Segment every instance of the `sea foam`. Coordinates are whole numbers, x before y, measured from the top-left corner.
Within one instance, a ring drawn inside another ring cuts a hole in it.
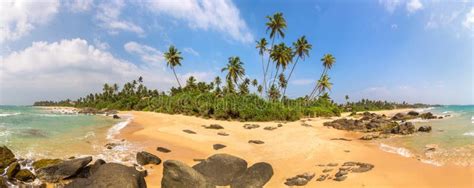
[[[22,113],[0,113],[0,117],[4,117],[11,116],[19,115]]]
[[[404,148],[399,147],[401,148],[391,146],[381,143],[379,147],[381,150],[391,153],[395,153],[405,157],[411,157],[412,155],[412,153],[408,150]]]
[[[472,132],[467,132],[462,135],[466,136],[474,136],[474,131],[470,131]]]
[[[108,131],[107,135],[107,139],[113,139],[113,137],[119,133],[120,133],[120,130],[124,128],[132,121],[132,117],[131,116],[129,117],[125,120],[126,121],[120,122],[111,127]]]

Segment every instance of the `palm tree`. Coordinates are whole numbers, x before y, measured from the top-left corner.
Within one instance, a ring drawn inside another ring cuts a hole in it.
[[[282,88],[286,88],[287,86],[287,80],[282,72],[279,76],[279,87]],[[281,96],[284,97],[284,95]]]
[[[347,104],[349,103],[349,96],[347,95],[345,95],[345,99]]]
[[[258,83],[257,79],[253,79],[252,82],[252,86],[257,87]]]
[[[261,96],[263,91],[263,86],[262,85],[258,85],[257,90],[258,94],[259,92]]]
[[[279,45],[275,45],[275,46],[271,52],[270,54],[270,58],[275,62],[276,62],[276,66],[277,70],[273,79],[272,84],[273,85],[275,81],[279,71],[280,67],[282,67],[283,71],[285,70],[289,62],[291,61],[292,57],[292,50],[291,48],[286,46],[284,43],[280,43]]]
[[[327,75],[327,71],[331,69],[333,66],[336,60],[334,56],[331,54],[325,54],[321,60],[323,63],[323,68],[324,66],[323,73],[321,75],[320,80],[322,80],[323,76],[326,75]],[[316,93],[318,84],[317,83],[315,87],[312,91],[310,95],[310,98]]]
[[[221,72],[227,71],[226,79],[227,81],[229,91],[232,91],[233,87],[233,84],[237,84],[238,79],[242,78],[243,75],[245,75],[245,71],[243,67],[243,62],[241,62],[239,57],[235,56],[234,57],[230,57],[228,63],[226,67],[222,68]]]
[[[318,93],[317,97],[318,96],[321,94],[326,93],[326,90],[329,90],[330,91],[332,87],[332,83],[329,82],[329,78],[330,79],[327,75],[323,75],[323,77],[319,80],[318,81],[317,87]]]
[[[265,69],[264,62],[264,54],[266,50],[267,52],[267,46],[268,44],[265,38],[262,38],[258,41],[256,41],[257,45],[256,46],[257,49],[259,49],[259,53],[261,57],[262,63],[263,80],[264,84],[266,81]]]
[[[309,57],[309,50],[313,49],[312,48],[312,45],[308,43],[304,35],[297,40],[297,41],[293,43],[294,51],[295,49],[295,54],[297,57],[290,72],[287,80],[289,81],[296,66],[300,57],[303,61],[305,58],[305,57]],[[283,92],[283,96],[285,96],[286,91],[286,87]]]
[[[266,23],[267,29],[267,33],[270,29],[270,37],[272,41],[271,45],[269,45],[273,48],[274,47],[274,43],[275,37],[279,36],[282,38],[284,38],[285,34],[284,32],[287,27],[287,25],[286,21],[281,12],[277,12],[272,16],[267,16],[268,22]],[[270,60],[270,58],[269,58],[265,69],[264,78],[266,78],[268,71]],[[267,88],[266,85],[267,84],[265,81],[265,89]]]
[[[167,66],[169,66],[173,71],[175,77],[178,83],[179,87],[181,87],[181,85],[175,71],[175,67],[177,66],[181,66],[181,62],[180,61],[184,58],[181,56],[181,52],[180,52],[172,45],[171,45],[168,50],[168,51],[164,53],[164,56],[167,62]]]
[[[216,85],[216,87],[219,87],[221,83],[221,80],[219,76],[216,76],[214,80],[214,82]]]

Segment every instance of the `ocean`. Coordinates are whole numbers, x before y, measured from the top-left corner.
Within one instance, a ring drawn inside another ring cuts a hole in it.
[[[104,159],[110,162],[123,162],[123,159],[127,159],[134,160],[133,153],[128,147],[132,148],[129,143],[118,140],[114,138],[121,128],[125,127],[130,121],[129,117],[125,116],[118,120],[114,119],[110,116],[92,115],[84,115],[71,112],[55,110],[48,108],[25,106],[0,106],[0,145],[5,145],[13,151],[18,158],[30,159],[55,158],[61,158],[78,157],[88,155]],[[115,147],[112,149],[107,149],[104,145],[108,143],[119,143],[120,147]]]
[[[437,116],[443,116],[443,119],[427,120],[416,119],[412,121],[417,129],[420,126],[428,125],[432,127],[431,133],[423,133],[419,132],[408,136],[398,136],[380,141],[379,145],[381,149],[388,152],[397,153],[406,157],[414,157],[423,162],[438,166],[447,165],[470,166],[474,166],[474,105],[450,105],[444,106],[417,110],[420,112],[431,112]],[[427,151],[427,145],[436,145],[438,148],[433,151]]]

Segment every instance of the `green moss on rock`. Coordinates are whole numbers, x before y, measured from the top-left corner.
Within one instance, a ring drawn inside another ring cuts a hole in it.
[[[20,166],[18,162],[15,162],[13,163],[9,166],[7,170],[6,175],[9,179],[13,179],[20,169]]]
[[[39,160],[34,162],[32,165],[35,170],[46,167],[57,164],[63,161],[60,159],[41,159]]]
[[[13,162],[16,161],[15,156],[12,151],[7,148],[6,146],[2,146],[1,148],[0,146],[0,169],[4,169],[5,168]]]
[[[34,174],[28,170],[24,169],[23,169],[19,171],[18,171],[15,176],[16,179],[24,182],[30,182],[34,180],[36,178]]]

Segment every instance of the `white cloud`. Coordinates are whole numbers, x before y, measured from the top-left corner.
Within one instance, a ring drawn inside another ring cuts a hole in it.
[[[83,96],[91,92],[99,92],[105,82],[122,84],[143,75],[146,84],[152,88],[158,88],[162,90],[168,89],[169,87],[177,85],[174,77],[170,71],[164,70],[154,64],[147,64],[139,66],[122,59],[115,57],[108,51],[99,49],[82,39],[70,39],[52,43],[44,42],[35,42],[29,47],[9,54],[0,59],[0,104],[30,104],[36,100],[56,100],[68,98],[75,98]],[[192,74],[204,81],[209,73],[194,72]]]
[[[463,26],[473,31],[474,31],[474,7],[472,7],[470,11],[470,12],[467,13],[464,20],[462,24],[463,24]]]
[[[168,15],[172,17],[186,21],[191,28],[207,30],[212,30],[225,33],[234,40],[246,43],[253,42],[253,36],[250,32],[245,21],[241,18],[239,9],[235,6],[231,0],[184,0],[180,1],[160,0],[154,1],[146,1],[147,5],[145,5],[148,9],[155,13]]]
[[[393,13],[397,7],[401,4],[401,1],[399,0],[379,0],[379,3],[383,5],[386,10],[391,13]]]
[[[132,41],[133,42],[129,42],[124,45],[124,49],[128,52],[139,56],[143,62],[152,63],[156,63],[160,66],[164,61],[163,53],[160,51],[152,47],[134,42]]]
[[[65,1],[65,6],[73,12],[82,12],[90,10],[94,3],[94,0],[67,0],[69,1]]]
[[[8,0],[0,2],[0,10],[1,14],[0,19],[0,43],[8,41],[13,41],[18,39],[30,33],[35,27],[40,25],[45,24],[55,16],[58,12],[59,2],[58,0],[35,1],[11,0]]]
[[[407,1],[406,8],[409,13],[413,13],[419,10],[423,9],[423,4],[419,1],[421,0],[410,0],[408,3]]]
[[[93,41],[95,46],[99,49],[102,50],[107,50],[111,47],[110,46],[108,43],[104,42],[103,42],[100,40],[96,38]]]
[[[192,48],[186,47],[187,48],[183,48],[183,51],[190,54],[195,56],[199,56],[200,54]]]
[[[314,84],[315,82],[315,80],[311,79],[298,79],[290,81],[291,84],[298,85],[307,85]]]
[[[142,35],[144,34],[144,30],[139,26],[129,21],[124,20],[120,18],[122,11],[126,4],[123,0],[115,0],[111,1],[107,1],[102,3],[98,5],[98,8],[96,17],[99,22],[99,26],[103,27],[103,28],[107,29],[110,34],[116,34],[120,31],[124,31],[133,32]]]

